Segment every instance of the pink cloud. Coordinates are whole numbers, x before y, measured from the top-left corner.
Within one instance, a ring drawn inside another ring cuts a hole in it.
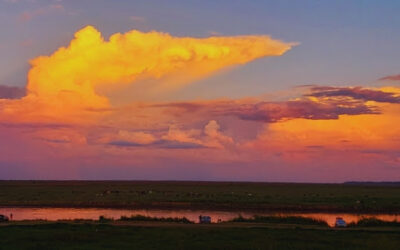
[[[57,12],[61,12],[65,10],[63,5],[61,4],[52,4],[47,6],[36,9],[25,11],[20,14],[18,18],[19,21],[22,22],[26,22],[30,21],[35,18],[41,16]]]
[[[400,75],[389,75],[391,76],[386,76],[379,79],[379,80],[383,80],[396,81],[400,81]]]
[[[142,23],[146,21],[147,20],[143,17],[139,16],[130,16],[129,19],[130,20],[134,22],[137,22]]]

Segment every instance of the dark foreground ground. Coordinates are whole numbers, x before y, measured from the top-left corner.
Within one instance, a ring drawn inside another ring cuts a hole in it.
[[[113,181],[0,181],[0,206],[48,206],[71,207],[111,207],[138,208],[174,208],[209,209],[266,209],[283,211],[288,210],[294,211],[347,212],[383,212],[400,213],[400,186],[395,184],[386,185],[366,184],[315,184],[257,183],[201,182],[187,182]]]
[[[290,225],[254,225],[250,224],[240,225],[235,224],[209,225],[154,224],[150,223],[144,224],[103,224],[89,223],[85,224],[69,223],[55,223],[37,222],[32,224],[26,223],[0,225],[0,249],[121,249],[251,249],[387,249],[400,249],[400,230],[395,228],[336,229],[317,227],[306,227]]]
[[[302,218],[297,220],[263,218],[258,221],[248,221],[241,219],[234,222],[205,225],[154,220],[150,221],[114,220],[53,222],[39,221],[7,222],[0,223],[0,249],[171,249],[350,249],[400,249],[400,227],[398,223],[384,223],[362,224],[342,229],[334,229],[320,223],[310,223]],[[98,181],[94,182],[82,181],[0,181],[0,206],[102,207],[141,208],[169,208],[247,210],[308,211],[333,212],[337,211],[354,212],[379,212],[400,213],[400,187],[396,185],[352,184],[294,184],[203,182],[144,182]]]

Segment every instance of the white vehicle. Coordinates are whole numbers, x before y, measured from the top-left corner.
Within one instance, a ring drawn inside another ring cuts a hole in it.
[[[199,223],[204,224],[210,224],[211,222],[211,217],[209,216],[204,216],[200,215],[199,218]]]
[[[342,219],[344,218],[338,217],[336,218],[335,227],[347,227],[347,223]]]

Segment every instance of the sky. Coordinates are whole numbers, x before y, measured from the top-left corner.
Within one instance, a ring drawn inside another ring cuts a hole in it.
[[[0,0],[0,179],[91,179],[247,181],[297,182],[392,181],[400,179],[400,79],[400,15],[400,2],[395,0],[313,1],[234,1],[172,1],[50,0]]]

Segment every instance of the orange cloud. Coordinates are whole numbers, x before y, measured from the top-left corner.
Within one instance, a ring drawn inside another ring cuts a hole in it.
[[[271,165],[281,166],[282,159],[291,159],[289,166],[305,166],[309,163],[316,165],[326,156],[335,163],[356,164],[367,160],[384,161],[388,166],[399,163],[400,131],[395,125],[400,123],[400,89],[395,87],[384,87],[380,88],[309,86],[293,98],[285,101],[273,101],[254,98],[191,101],[176,103],[138,102],[132,97],[130,104],[116,105],[110,93],[114,89],[124,89],[128,86],[143,86],[150,83],[156,91],[164,92],[184,86],[226,68],[267,56],[280,56],[293,46],[264,36],[211,37],[205,38],[175,37],[165,33],[155,32],[145,33],[133,30],[124,34],[117,33],[106,39],[94,28],[89,26],[75,33],[75,37],[67,47],[60,48],[51,55],[38,57],[32,60],[26,90],[27,94],[22,99],[20,89],[0,87],[0,132],[5,139],[0,146],[9,144],[16,150],[21,142],[25,142],[26,151],[44,152],[43,158],[53,157],[63,162],[72,157],[79,164],[83,162],[95,168],[103,161],[110,166],[115,164],[128,167],[153,165],[160,166],[160,159],[170,159],[171,167],[175,161],[195,163],[199,166],[221,164],[242,166],[249,163],[261,166],[254,173],[265,173],[262,166]],[[29,152],[26,162],[35,157],[38,167],[43,159],[35,154]],[[8,157],[9,151],[5,145],[0,152],[2,157]],[[18,153],[14,151],[12,159],[19,159]],[[346,152],[346,160],[339,157]],[[285,167],[288,172],[293,170]]]
[[[202,144],[201,140],[195,137],[199,137],[201,133],[201,131],[197,129],[182,130],[175,125],[171,125],[169,128],[168,133],[161,138],[165,140],[174,141],[188,143],[198,144],[198,145]]]
[[[361,157],[359,156],[367,153],[378,152],[377,155],[392,155],[392,151],[400,147],[400,129],[393,125],[400,122],[400,104],[380,103],[369,101],[370,105],[378,106],[380,114],[341,115],[336,119],[326,120],[292,119],[281,122],[268,124],[256,140],[248,144],[263,151],[286,152],[296,152],[303,157],[310,157],[309,152],[328,152],[330,151],[350,153],[354,156]]]
[[[206,141],[207,139],[206,144],[210,147],[220,148],[224,148],[225,146],[229,146],[234,144],[234,142],[232,138],[228,136],[223,134],[220,130],[220,126],[217,121],[213,120],[212,120],[205,126],[204,131],[205,135],[207,136]]]
[[[242,64],[261,57],[270,56],[278,56],[289,50],[292,45],[274,40],[266,36],[214,37],[204,39],[173,37],[168,34],[156,32],[144,33],[134,30],[124,34],[113,34],[107,42],[100,33],[90,25],[75,33],[75,38],[67,48],[61,48],[50,56],[39,57],[31,61],[32,67],[29,73],[27,87],[29,94],[46,99],[60,96],[80,96],[79,100],[91,106],[102,107],[107,106],[107,100],[96,93],[96,88],[134,83],[140,80],[151,78],[165,80],[168,76],[168,85],[163,84],[163,88],[169,88],[201,78],[225,67],[237,64]],[[160,81],[160,85],[166,82]]]

